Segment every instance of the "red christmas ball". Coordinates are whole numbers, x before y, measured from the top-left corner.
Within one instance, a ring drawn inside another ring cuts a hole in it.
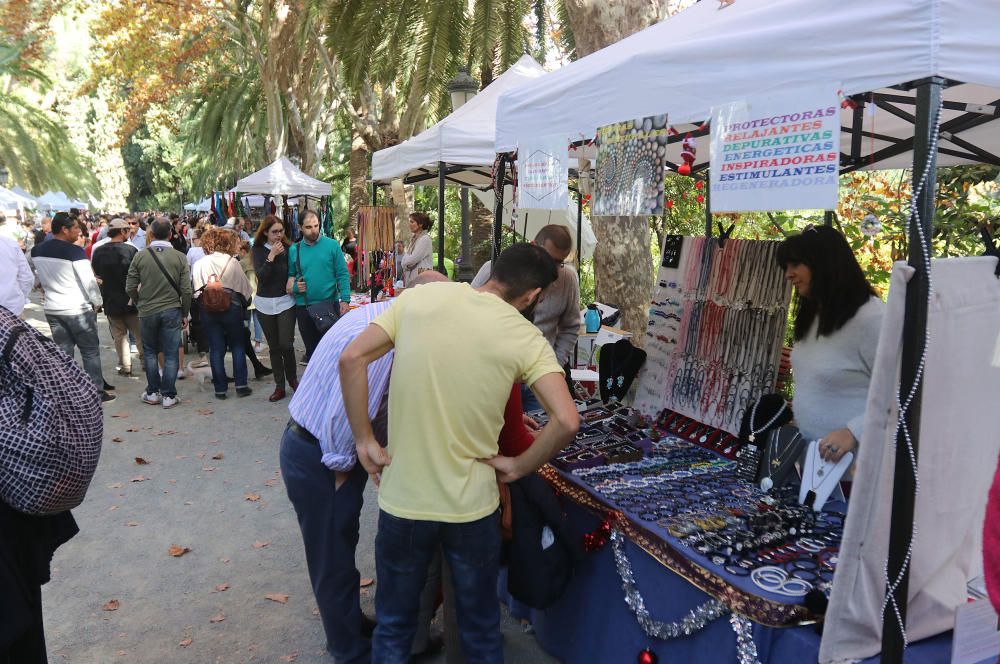
[[[704,185],[704,181],[700,180],[697,180],[695,184],[695,188],[699,190],[703,189]]]
[[[641,651],[638,656],[637,660],[638,664],[658,664],[658,657],[654,652],[647,648]]]
[[[674,205],[674,202],[671,200],[667,200],[666,203],[666,207],[671,210]]]
[[[691,166],[686,162],[678,166],[677,170],[678,174],[683,176],[687,176],[691,174]]]
[[[699,204],[704,202],[705,199],[703,194],[698,194],[696,198],[696,199]]]

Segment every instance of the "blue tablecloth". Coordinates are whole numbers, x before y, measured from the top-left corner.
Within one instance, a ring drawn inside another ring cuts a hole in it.
[[[642,649],[649,648],[657,654],[661,664],[715,664],[737,662],[736,637],[727,616],[719,618],[691,636],[665,641],[656,640],[645,634],[624,599],[624,593],[609,544],[602,549],[587,555],[563,597],[547,610],[531,612],[538,640],[547,652],[568,664],[602,662],[627,664],[634,662]],[[654,620],[673,622],[682,619],[689,610],[711,599],[686,580],[666,568],[639,547],[627,541],[624,549],[631,563],[636,583]],[[761,663],[798,663],[817,662],[820,639],[815,626],[771,628],[753,624],[753,636]],[[950,659],[950,633],[910,645],[905,660],[908,664],[939,664]],[[579,536],[594,530],[600,521],[578,504],[565,501],[573,531]]]

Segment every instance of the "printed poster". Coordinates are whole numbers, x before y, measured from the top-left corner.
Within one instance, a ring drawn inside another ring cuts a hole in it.
[[[519,145],[517,161],[518,184],[517,189],[517,209],[524,209],[566,210],[568,206],[568,140],[560,135],[551,135],[529,140]]]
[[[641,216],[662,214],[664,205],[664,162],[669,134],[666,114],[612,124],[598,129],[597,138],[596,181],[593,188],[593,216]]]
[[[730,212],[807,209],[836,209],[838,201],[840,127],[840,104],[834,88],[824,88],[761,97],[713,108],[711,124],[710,197],[712,212]]]

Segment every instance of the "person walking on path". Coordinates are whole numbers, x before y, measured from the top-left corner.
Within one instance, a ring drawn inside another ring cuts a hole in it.
[[[109,323],[114,344],[118,357],[118,373],[125,376],[131,376],[132,362],[128,335],[130,331],[136,340],[139,353],[140,364],[144,366],[144,356],[141,344],[141,333],[137,309],[126,291],[126,283],[130,265],[138,250],[126,241],[129,231],[129,224],[121,218],[114,218],[108,225],[107,242],[97,247],[92,256],[92,267],[98,280],[104,303],[104,311]]]
[[[288,278],[285,291],[296,298],[296,318],[306,351],[304,362],[308,361],[323,335],[310,313],[309,307],[327,302],[333,302],[335,314],[344,315],[349,310],[350,294],[350,278],[345,259],[339,243],[320,234],[320,220],[315,211],[307,210],[303,215],[301,225],[302,239],[291,246],[288,252]],[[339,300],[339,313],[336,304]]]
[[[237,235],[220,227],[210,227],[204,232],[201,242],[206,255],[195,264],[191,275],[195,291],[199,296],[199,316],[208,339],[210,362],[216,399],[226,399],[228,390],[228,382],[225,365],[227,345],[231,352],[234,379],[237,396],[244,397],[253,393],[248,383],[244,328],[245,311],[252,295],[251,287],[235,256],[239,248],[239,239]],[[224,311],[209,311],[204,300],[204,292],[211,282],[217,282],[230,294],[229,308]]]
[[[21,316],[35,279],[24,253],[13,239],[0,236],[0,272],[9,277],[0,281],[0,307],[4,307],[17,316]]]
[[[440,546],[453,577],[463,650],[467,660],[479,663],[503,662],[499,604],[496,595],[501,540],[497,479],[509,483],[535,470],[572,439],[579,427],[579,416],[551,347],[522,314],[536,304],[543,289],[557,279],[557,267],[543,249],[522,242],[506,249],[496,261],[492,278],[479,290],[462,283],[437,283],[406,291],[341,353],[339,365],[344,404],[361,464],[378,485],[379,518],[375,560],[380,587],[375,599],[378,619],[372,646],[372,661],[387,664],[408,662],[417,625],[421,590],[433,555]],[[515,457],[498,456],[498,440],[511,387],[514,382],[528,383],[544,404],[551,418],[528,450]],[[371,427],[368,368],[391,350],[395,350],[389,393],[389,449],[382,449]]]
[[[285,291],[288,272],[288,242],[283,223],[275,215],[269,215],[264,218],[257,231],[252,251],[253,266],[257,277],[257,288],[255,302],[257,314],[267,342],[275,384],[275,389],[268,399],[273,403],[286,397],[286,384],[294,390],[298,387],[297,367],[293,349],[296,315],[295,310],[296,306],[295,299]]]
[[[141,400],[151,405],[162,404],[164,408],[172,408],[179,403],[176,390],[182,330],[186,328],[192,297],[191,281],[185,256],[174,249],[169,241],[172,225],[168,218],[158,218],[149,225],[148,231],[152,239],[147,249],[138,252],[131,262],[126,279],[126,292],[137,306],[143,349],[143,359],[147,384]],[[161,378],[158,363],[157,353],[163,353],[163,369]]]
[[[70,357],[74,357],[74,348],[79,347],[83,367],[101,392],[102,402],[112,401],[115,397],[109,391],[112,387],[105,382],[102,373],[96,313],[102,309],[103,301],[91,264],[82,248],[76,245],[80,235],[79,223],[67,213],[58,212],[52,220],[52,239],[34,247],[31,256],[39,281],[45,293],[44,310],[54,340]]]
[[[272,374],[272,370],[262,363],[257,356],[257,349],[251,338],[251,332],[256,323],[258,329],[253,331],[255,335],[263,335],[256,320],[255,306],[256,300],[252,296],[244,313],[245,318],[244,333],[244,347],[246,357],[254,367],[255,379],[259,380]],[[253,267],[251,253],[251,246],[249,242],[240,241],[239,252],[237,256],[240,266],[250,285],[251,293],[255,293],[257,289],[257,278]]]
[[[412,234],[410,241],[401,259],[401,266],[403,270],[402,278],[405,286],[410,286],[413,281],[422,271],[432,269],[432,244],[428,232],[433,223],[427,214],[420,212],[414,212],[409,215],[409,227]]]

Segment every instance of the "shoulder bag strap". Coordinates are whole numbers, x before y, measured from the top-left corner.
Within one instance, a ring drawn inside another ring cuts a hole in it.
[[[168,273],[157,256],[155,248],[149,248],[148,251],[159,269],[170,285],[176,292],[179,298],[182,298],[181,291],[175,281]]]
[[[302,241],[301,240],[296,243],[296,265],[297,277],[304,277],[302,270],[300,258],[301,250],[301,245]],[[303,292],[302,295],[304,299],[305,306],[309,307],[307,293]]]

